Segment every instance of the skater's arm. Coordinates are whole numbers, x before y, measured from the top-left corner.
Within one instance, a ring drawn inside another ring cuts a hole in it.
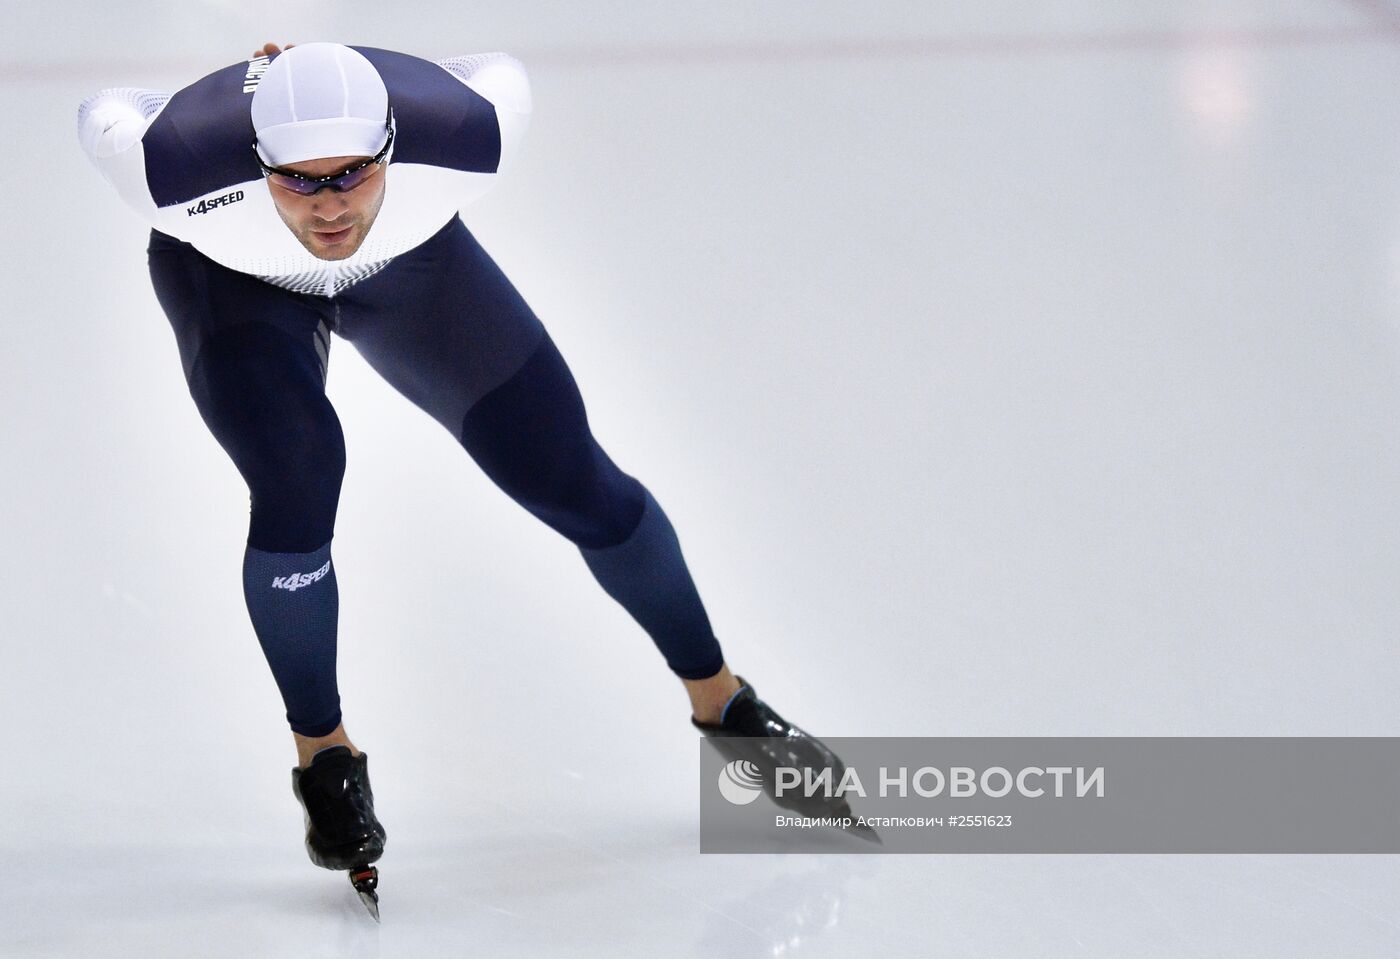
[[[141,141],[151,123],[170,99],[170,94],[140,88],[121,87],[104,89],[83,101],[79,107],[77,121],[80,144],[103,177],[113,186],[124,201],[139,213],[154,215],[155,206],[146,183],[144,154],[141,148]]]
[[[84,100],[78,109],[78,134],[81,145],[100,170],[104,168],[102,162],[128,150],[140,141],[150,123],[169,99],[169,94],[134,87],[107,88]]]
[[[532,100],[528,77],[522,63],[503,51],[433,61],[493,105],[500,138],[500,156],[496,172],[500,172],[512,164],[527,127],[532,108]]]

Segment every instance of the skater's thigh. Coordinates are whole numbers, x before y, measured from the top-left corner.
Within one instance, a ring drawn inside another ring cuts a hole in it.
[[[317,313],[278,295],[282,292],[249,276],[247,284],[222,275],[177,250],[152,250],[151,269],[159,298],[180,342],[189,391],[203,420],[248,484],[252,499],[251,544],[272,551],[314,550],[330,539],[345,461],[344,439],[339,420],[324,391],[325,348],[316,329]]]
[[[332,307],[326,300],[281,289],[250,275],[231,270],[206,257],[189,244],[152,229],[148,250],[148,268],[156,296],[173,329],[187,380],[201,349],[216,333],[250,323],[266,324],[283,332],[314,355],[324,384],[328,355]]]
[[[460,440],[465,413],[482,397],[510,378],[533,352],[544,336],[544,327],[503,272],[456,217],[436,235],[338,296],[337,332],[350,341],[381,376]]]
[[[591,432],[582,396],[570,369],[551,338],[546,334],[526,362],[505,382],[475,403],[464,418],[461,443],[492,481],[543,521],[577,544],[597,548],[621,542],[635,528],[644,508],[645,492],[641,484],[617,466]]]

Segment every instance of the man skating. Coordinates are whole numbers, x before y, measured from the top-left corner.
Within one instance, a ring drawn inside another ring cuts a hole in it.
[[[837,762],[820,743],[787,724],[729,671],[665,511],[643,484],[620,469],[592,436],[577,384],[543,325],[463,224],[458,210],[486,191],[515,155],[532,109],[529,85],[520,63],[500,52],[434,61],[376,48],[314,42],[281,50],[273,44],[172,94],[112,87],[84,101],[79,110],[79,141],[122,199],[152,226],[147,257],[155,293],[174,331],[187,384],[201,417],[247,481],[251,503],[242,579],[250,619],[282,696],[298,754],[292,785],[306,812],[308,853],[328,868],[365,868],[382,853],[385,833],[374,814],[365,757],[345,731],[335,674],[338,585],[330,548],[346,454],[341,427],[325,392],[332,333],[350,341],[378,374],[448,430],[503,492],[576,545],[594,578],[646,631],[689,696],[692,723],[708,736],[767,736],[790,758],[818,766]]]

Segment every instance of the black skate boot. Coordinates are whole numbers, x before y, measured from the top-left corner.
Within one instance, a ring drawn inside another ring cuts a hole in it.
[[[349,869],[352,883],[374,918],[378,921],[377,869],[371,864],[382,856],[387,833],[374,814],[372,791],[367,770],[367,754],[353,756],[348,746],[335,746],[319,751],[306,769],[292,768],[292,791],[303,807],[306,832],[305,846],[313,864],[332,870]]]
[[[803,789],[788,788],[782,796],[777,795],[776,767],[811,768],[814,776],[827,768],[831,769],[833,789],[839,784],[846,768],[842,760],[822,741],[787,721],[757,695],[753,687],[740,676],[735,676],[742,687],[730,701],[720,723],[703,723],[691,716],[691,723],[710,740],[726,761],[748,760],[758,767],[764,792],[780,807],[806,816],[854,818],[848,802],[842,797],[825,797],[820,790],[809,798]],[[869,826],[853,824],[847,831],[879,843],[879,836]]]

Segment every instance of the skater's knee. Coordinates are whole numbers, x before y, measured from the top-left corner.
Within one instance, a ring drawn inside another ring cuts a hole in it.
[[[245,444],[236,460],[249,489],[251,517],[249,542],[258,548],[281,552],[297,552],[315,550],[331,538],[345,467],[345,450],[342,442],[323,433],[294,430],[269,430],[256,441]]]
[[[622,472],[599,450],[582,468],[558,472],[546,478],[528,507],[568,539],[581,546],[599,548],[623,542],[635,530],[645,505],[645,488],[634,478]]]

